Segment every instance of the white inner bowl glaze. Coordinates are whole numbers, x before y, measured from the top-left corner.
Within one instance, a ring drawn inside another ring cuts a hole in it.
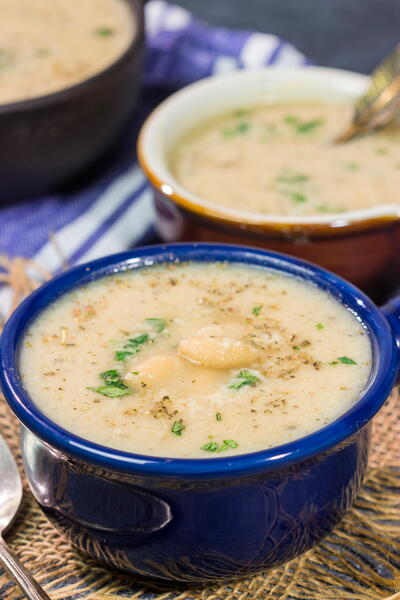
[[[182,186],[170,171],[168,158],[170,153],[180,138],[198,124],[236,109],[294,101],[313,101],[352,104],[366,91],[370,80],[367,76],[349,71],[320,67],[309,66],[295,68],[267,67],[260,69],[237,71],[227,74],[210,77],[188,86],[177,92],[166,100],[150,115],[142,129],[138,143],[141,160],[147,171],[162,183],[161,190],[167,197],[176,194],[201,207],[207,208],[207,212],[217,217],[224,216],[234,221],[258,224],[264,223],[303,224],[329,224],[334,227],[342,227],[353,222],[377,217],[390,216],[400,217],[400,204],[382,204],[372,207],[336,214],[293,216],[256,214],[251,212],[221,206],[200,197]]]

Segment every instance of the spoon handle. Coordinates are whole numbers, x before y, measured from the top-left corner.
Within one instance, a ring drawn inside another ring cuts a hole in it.
[[[25,595],[28,600],[50,600],[49,596],[45,592],[34,579],[32,576],[19,561],[7,545],[0,535],[0,561],[8,573],[16,582]]]

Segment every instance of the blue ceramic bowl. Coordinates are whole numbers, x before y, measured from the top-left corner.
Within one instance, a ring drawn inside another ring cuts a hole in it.
[[[200,582],[247,575],[264,568],[272,567],[305,551],[327,534],[353,502],[366,471],[371,419],[387,398],[395,382],[399,360],[396,339],[400,333],[400,303],[396,301],[386,308],[386,316],[364,295],[350,284],[331,273],[297,259],[257,249],[225,245],[203,244],[183,244],[143,248],[103,258],[69,270],[43,286],[22,303],[5,326],[1,339],[1,383],[5,397],[22,423],[22,447],[26,472],[34,495],[46,514],[79,549],[108,564],[141,576],[177,581]],[[113,450],[74,436],[51,421],[36,408],[23,386],[18,371],[19,348],[27,326],[50,303],[72,288],[107,274],[129,269],[144,268],[152,264],[186,261],[224,261],[254,265],[292,274],[324,289],[342,303],[360,319],[369,333],[373,349],[373,365],[368,385],[354,406],[336,421],[309,436],[275,448],[242,455],[209,459],[174,459],[143,456]]]

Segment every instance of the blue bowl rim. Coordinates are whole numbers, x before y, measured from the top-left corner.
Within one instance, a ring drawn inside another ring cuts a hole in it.
[[[367,296],[350,283],[328,271],[305,261],[286,255],[251,247],[226,244],[200,243],[180,243],[145,247],[104,257],[69,269],[42,286],[21,303],[5,325],[0,341],[0,383],[8,403],[21,422],[42,441],[76,459],[109,470],[149,476],[183,478],[219,477],[246,474],[280,469],[330,450],[346,440],[366,425],[380,408],[392,390],[398,370],[398,356],[394,336],[385,317]],[[348,411],[333,422],[307,436],[270,449],[234,456],[198,459],[166,458],[142,455],[115,450],[89,441],[70,433],[50,420],[34,405],[22,384],[17,368],[19,347],[26,327],[46,306],[72,288],[89,282],[102,276],[135,268],[147,267],[158,263],[187,261],[206,262],[223,261],[264,267],[286,272],[306,280],[330,293],[355,314],[369,332],[373,351],[373,363],[369,382],[359,399]]]

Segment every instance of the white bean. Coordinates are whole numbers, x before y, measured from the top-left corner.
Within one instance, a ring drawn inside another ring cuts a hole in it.
[[[178,355],[188,360],[193,363],[207,367],[217,369],[228,369],[239,366],[245,366],[254,361],[257,355],[257,351],[254,347],[247,343],[236,339],[224,336],[218,336],[196,335],[182,340],[178,347]]]
[[[161,354],[152,356],[144,360],[142,363],[131,366],[129,379],[135,381],[136,377],[140,383],[144,383],[147,385],[151,385],[157,382],[157,385],[161,385],[169,380],[172,374],[177,372],[181,366],[181,362],[179,358],[174,355]],[[138,373],[137,375],[133,375],[132,373]]]

